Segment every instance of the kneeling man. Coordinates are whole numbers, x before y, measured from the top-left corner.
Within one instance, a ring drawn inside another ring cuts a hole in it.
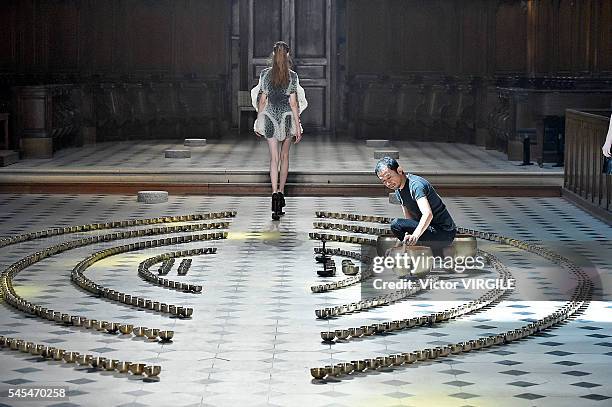
[[[397,247],[402,244],[411,245],[417,244],[431,246],[434,256],[443,256],[442,249],[451,245],[456,233],[456,226],[446,207],[432,185],[425,179],[416,175],[404,172],[395,159],[388,157],[384,157],[376,164],[375,173],[385,186],[393,190],[402,206],[404,218],[393,219],[390,226],[392,232],[399,240]]]

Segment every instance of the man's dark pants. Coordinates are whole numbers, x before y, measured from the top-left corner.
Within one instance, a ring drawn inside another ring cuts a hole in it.
[[[439,230],[429,226],[421,236],[418,241],[417,244],[431,247],[434,256],[442,256],[443,254],[442,249],[451,245],[456,235],[456,230],[448,231]],[[415,220],[402,218],[396,218],[391,222],[390,227],[393,234],[401,241],[404,239],[406,233],[412,234],[417,227],[419,222]]]

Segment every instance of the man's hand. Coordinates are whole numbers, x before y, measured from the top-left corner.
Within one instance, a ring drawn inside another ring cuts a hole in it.
[[[404,237],[404,241],[402,242],[406,245],[411,246],[416,245],[417,242],[419,237],[414,235],[415,234],[406,234]]]

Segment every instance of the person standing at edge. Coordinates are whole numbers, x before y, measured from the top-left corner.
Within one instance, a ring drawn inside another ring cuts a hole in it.
[[[402,244],[413,245],[418,243],[431,247],[435,256],[442,256],[442,249],[452,244],[456,234],[456,226],[446,207],[432,185],[425,179],[416,175],[404,172],[395,159],[388,157],[384,157],[376,163],[375,172],[378,177],[387,188],[394,190],[397,197],[402,206],[404,217],[395,219],[391,222],[390,228],[392,232],[399,240],[397,247]]]
[[[285,205],[284,190],[288,173],[291,138],[294,137],[296,145],[301,140],[302,136],[297,95],[298,78],[297,73],[291,70],[292,62],[289,54],[290,48],[285,42],[279,41],[274,44],[272,56],[272,66],[263,70],[260,75],[260,90],[255,128],[255,132],[258,137],[265,137],[268,143],[270,155],[270,175],[272,187],[272,218],[277,221],[283,213],[282,209]],[[279,163],[280,165],[280,181],[279,178]]]

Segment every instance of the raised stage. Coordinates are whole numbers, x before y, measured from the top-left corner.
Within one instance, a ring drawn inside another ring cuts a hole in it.
[[[0,169],[0,193],[90,193],[125,194],[144,189],[161,189],[178,194],[267,195],[270,191],[268,169],[268,148],[265,142],[253,136],[239,139],[223,140],[209,140],[204,147],[186,147],[178,140],[109,142],[58,151],[52,159],[26,159]],[[322,195],[383,196],[388,192],[379,182],[373,172],[375,162],[374,153],[379,150],[390,150],[399,152],[399,162],[408,171],[428,178],[443,195],[468,196],[559,196],[563,180],[563,169],[547,164],[542,169],[536,165],[520,167],[519,162],[508,161],[503,153],[468,144],[391,141],[389,147],[377,148],[366,146],[365,140],[339,140],[305,135],[303,141],[290,149],[290,171],[286,193],[293,195]],[[189,149],[191,158],[165,158],[164,152],[169,149]]]

